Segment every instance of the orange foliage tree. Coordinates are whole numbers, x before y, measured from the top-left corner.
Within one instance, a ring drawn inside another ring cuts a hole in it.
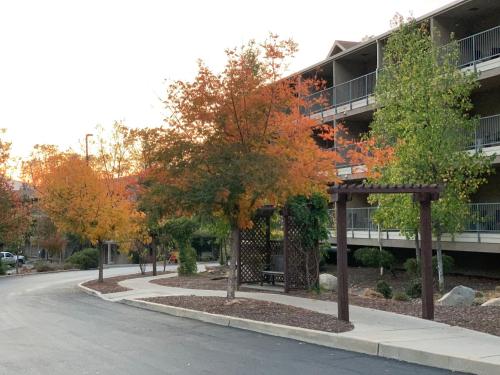
[[[113,181],[99,171],[93,168],[79,155],[68,152],[60,152],[53,146],[40,146],[35,149],[31,161],[25,164],[24,169],[25,175],[30,179],[38,194],[40,207],[44,213],[48,215],[60,232],[65,233],[71,233],[98,246],[100,252],[99,261],[99,280],[103,281],[103,252],[102,245],[103,241],[113,239],[120,243],[123,248],[127,248],[133,240],[142,233],[142,215],[135,209],[135,205],[128,192],[124,180],[117,179]]]
[[[304,115],[314,103],[304,99],[319,82],[284,77],[288,63],[298,49],[293,40],[282,40],[271,34],[267,41],[261,44],[251,42],[241,48],[226,50],[227,62],[222,74],[215,74],[200,61],[198,75],[191,82],[177,81],[170,85],[166,102],[171,115],[167,121],[170,126],[163,134],[150,175],[156,184],[149,189],[161,197],[165,205],[176,208],[178,215],[197,213],[224,217],[231,226],[231,263],[227,297],[234,298],[235,284],[235,262],[238,250],[239,229],[250,227],[255,209],[265,204],[283,205],[290,196],[298,194],[309,195],[314,192],[324,192],[326,183],[338,181],[334,164],[340,157],[333,151],[320,148],[312,134],[331,139],[333,130]]]

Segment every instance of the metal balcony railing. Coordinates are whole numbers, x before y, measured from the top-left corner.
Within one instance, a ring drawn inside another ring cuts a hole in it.
[[[332,108],[351,104],[357,101],[366,100],[374,93],[376,82],[377,72],[375,71],[341,84],[327,88],[309,95],[306,99],[314,103],[312,105],[309,109],[309,113],[312,114]]]
[[[335,165],[338,167],[343,168],[341,167],[354,166],[359,165],[359,163],[356,163],[351,160],[351,152],[355,151],[359,146],[355,143],[347,145],[333,147],[332,150],[338,153],[338,154],[343,160]]]
[[[374,93],[376,81],[376,71],[372,72],[349,81],[338,85],[334,87],[335,91],[335,97],[336,101],[334,103],[335,106],[340,106],[348,104],[361,100],[366,99]]]
[[[482,149],[484,147],[490,147],[500,145],[500,115],[494,115],[492,116],[484,117],[480,119],[479,123],[476,128],[474,134],[473,144],[470,144],[469,147],[478,150]]]
[[[464,232],[487,232],[500,233],[500,203],[469,203],[469,216],[465,224]],[[365,207],[361,208],[347,208],[347,229],[350,231],[377,231],[377,224],[374,223],[373,218],[377,207]],[[331,226],[333,229],[334,225],[333,217],[335,210],[330,210]],[[390,231],[395,229],[382,228],[383,231]]]
[[[459,67],[461,68],[473,65],[493,58],[500,57],[500,25],[482,32],[467,37],[457,41],[460,55],[459,56]]]

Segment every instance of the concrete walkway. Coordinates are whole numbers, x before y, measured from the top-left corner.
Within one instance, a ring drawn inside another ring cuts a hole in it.
[[[487,374],[500,374],[500,337],[435,322],[389,312],[355,306],[350,305],[350,312],[351,321],[355,327],[352,331],[338,334],[339,337],[352,338],[378,344],[378,355],[415,363],[425,363],[429,365],[442,368],[467,370],[474,373]],[[225,296],[226,291],[200,290],[168,287],[150,283],[152,279],[175,277],[175,273],[153,277],[138,278],[121,281],[120,285],[133,290],[100,296],[106,300],[117,301],[160,296],[181,295],[212,296]],[[237,297],[242,297],[275,302],[291,305],[335,316],[337,311],[337,304],[333,302],[314,300],[281,294],[275,294],[256,292],[237,292]]]

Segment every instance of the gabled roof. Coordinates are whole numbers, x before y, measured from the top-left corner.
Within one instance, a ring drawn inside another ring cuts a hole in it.
[[[349,41],[338,40],[334,41],[333,46],[331,47],[327,56],[327,58],[331,57],[352,47],[358,44],[359,44],[359,42]]]

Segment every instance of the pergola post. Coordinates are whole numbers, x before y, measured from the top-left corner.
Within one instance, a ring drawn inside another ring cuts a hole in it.
[[[432,266],[432,238],[431,215],[431,202],[435,197],[429,193],[418,193],[414,196],[420,203],[420,220],[421,242],[421,267],[422,289],[422,318],[430,320],[434,319],[433,281]]]
[[[347,194],[338,193],[333,195],[333,199],[336,205],[336,228],[337,250],[337,281],[338,299],[337,303],[338,307],[338,319],[344,321],[349,322],[348,284],[347,243],[346,207],[347,199]]]
[[[432,275],[432,238],[431,215],[431,202],[438,199],[440,192],[444,190],[444,185],[430,184],[378,185],[374,184],[341,184],[329,186],[328,191],[332,197],[332,201],[336,203],[337,272],[338,296],[338,318],[345,321],[349,321],[348,298],[347,255],[346,200],[353,194],[385,194],[412,193],[416,202],[420,202],[420,219],[422,262],[422,317],[431,321],[434,317],[433,284]]]

